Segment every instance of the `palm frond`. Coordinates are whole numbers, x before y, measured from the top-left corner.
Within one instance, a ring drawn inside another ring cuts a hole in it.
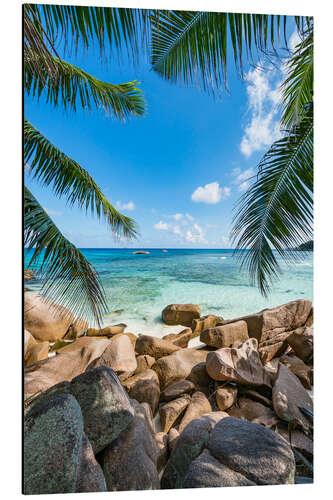
[[[293,128],[287,136],[275,142],[259,164],[259,170],[257,178],[240,200],[236,208],[231,237],[236,249],[235,253],[249,273],[254,284],[258,285],[263,295],[267,295],[274,280],[281,271],[274,253],[273,248],[286,260],[290,261],[299,257],[299,253],[290,250],[312,238],[313,149],[313,113],[312,104],[309,104],[299,124]]]
[[[46,298],[68,308],[76,318],[81,318],[86,321],[101,324],[102,315],[107,309],[103,287],[96,272],[83,255],[73,244],[66,239],[26,186],[24,192],[24,243],[28,250],[33,251],[28,267],[35,265],[39,268],[42,278],[41,294]]]
[[[64,43],[68,48],[69,44],[77,50],[80,43],[86,48],[94,42],[98,44],[99,48],[104,52],[106,48],[110,51],[119,50],[125,47],[129,55],[136,59],[141,49],[146,48],[149,34],[149,10],[145,9],[94,7],[67,5],[44,5],[30,4],[30,8],[36,16],[43,17],[43,28],[53,43]]]
[[[137,234],[135,222],[130,218],[120,213],[107,199],[103,194],[98,186],[86,170],[81,167],[78,163],[66,155],[55,146],[25,119],[24,128],[24,159],[25,163],[29,162],[30,174],[43,184],[52,186],[54,193],[58,196],[65,196],[68,202],[72,205],[76,203],[80,208],[84,208],[94,214],[99,218],[104,217],[113,232],[117,236],[123,236],[129,238],[134,238]]]
[[[164,78],[175,82],[177,81],[187,86],[195,85],[211,93],[219,92],[222,88],[227,86],[227,70],[228,54],[231,49],[238,72],[242,75],[244,55],[253,62],[253,49],[260,51],[274,50],[282,35],[284,39],[284,45],[287,45],[285,34],[286,26],[286,16],[183,11],[159,11],[150,15],[152,26],[152,68]],[[298,25],[302,26],[302,20],[297,18]],[[230,50],[227,42],[230,36],[231,44]]]
[[[75,112],[78,102],[85,109],[90,110],[93,105],[122,120],[130,116],[142,116],[146,108],[146,104],[141,90],[137,88],[137,81],[116,85],[99,80],[81,69],[65,61],[52,57],[52,61],[55,71],[49,72],[49,67],[45,64],[45,60],[29,50],[25,55],[24,75],[25,79],[25,88],[28,94],[39,97],[45,92],[46,101],[56,106],[60,104],[65,108]],[[37,63],[32,65],[28,64],[30,59]]]
[[[288,128],[289,128],[298,122],[305,105],[312,100],[313,96],[313,26],[311,25],[303,34],[303,39],[296,47],[293,55],[286,65],[287,75],[282,85],[282,102],[285,103],[282,115],[281,123]]]

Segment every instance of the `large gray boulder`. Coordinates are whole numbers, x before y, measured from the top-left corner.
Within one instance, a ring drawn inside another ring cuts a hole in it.
[[[129,426],[103,451],[101,458],[108,491],[144,490],[159,489],[159,478],[157,470],[157,464],[160,458],[160,450],[155,438],[154,429],[150,407],[145,403],[140,404],[133,400],[132,403],[135,409],[135,415],[133,420]]]
[[[89,442],[84,433],[84,426],[82,414],[79,404],[71,394],[59,394],[42,401],[27,412],[24,423],[24,494],[35,494],[68,493],[92,491],[106,491],[104,478],[100,467],[96,461]]]
[[[77,400],[81,408],[84,420],[84,430],[91,444],[95,454],[101,451],[110,443],[117,438],[122,431],[127,428],[134,418],[134,411],[130,400],[114,371],[109,368],[103,366],[85,372],[72,380],[70,388],[70,392]]]

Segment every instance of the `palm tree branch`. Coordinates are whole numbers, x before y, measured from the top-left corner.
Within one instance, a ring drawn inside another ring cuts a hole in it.
[[[44,60],[30,50],[25,52],[25,65],[24,69],[25,81],[25,88],[28,94],[39,97],[45,92],[46,100],[56,106],[61,102],[64,108],[76,111],[78,100],[83,109],[91,109],[94,104],[96,108],[100,108],[119,119],[123,120],[129,116],[141,116],[145,113],[146,105],[141,90],[137,88],[137,82],[135,81],[116,85],[99,80],[81,69],[65,61],[52,57],[52,61],[55,71],[49,72],[48,66],[44,64]],[[37,65],[26,64],[30,59],[37,61]]]
[[[33,254],[28,265],[38,267],[41,274],[42,284],[41,293],[45,298],[69,309],[75,317],[91,322],[92,321],[100,325],[102,320],[102,314],[107,312],[104,290],[96,272],[83,255],[73,244],[66,239],[30,191],[25,186],[24,195],[24,246]]]
[[[51,185],[57,197],[65,196],[71,205],[76,204],[100,218],[103,216],[113,232],[117,236],[123,236],[131,239],[137,235],[137,231],[135,223],[132,219],[122,214],[109,202],[93,179],[85,169],[80,166],[77,162],[66,155],[55,146],[45,137],[31,124],[25,119],[24,126],[24,162],[30,166],[30,174],[45,185]]]

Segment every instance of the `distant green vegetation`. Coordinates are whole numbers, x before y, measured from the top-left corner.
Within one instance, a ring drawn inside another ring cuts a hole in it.
[[[313,251],[313,240],[311,240],[307,242],[300,245],[295,249],[298,251]]]

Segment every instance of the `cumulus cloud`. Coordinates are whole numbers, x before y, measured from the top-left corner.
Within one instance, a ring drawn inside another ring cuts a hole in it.
[[[224,198],[228,197],[230,194],[230,187],[224,187],[220,186],[218,182],[207,183],[205,186],[199,186],[193,193],[191,197],[192,201],[200,203],[215,204],[219,202]]]
[[[244,133],[240,145],[240,150],[246,157],[250,157],[253,152],[262,150],[268,147],[281,136],[278,112],[278,104],[280,100],[280,87],[281,81],[276,81],[277,70],[264,71],[258,67],[249,71],[246,76],[247,84],[248,110],[250,118],[244,129]],[[271,80],[275,81],[274,85]]]
[[[162,221],[159,221],[158,223],[154,225],[154,228],[157,230],[167,230],[165,231],[169,230],[169,224],[166,223]]]
[[[235,178],[234,183],[238,186],[238,190],[242,192],[246,190],[249,186],[251,177],[253,177],[255,172],[254,172],[253,168],[249,168],[244,170],[241,170],[240,168],[237,168],[233,169],[232,174]]]
[[[133,201],[129,201],[128,203],[122,203],[121,201],[117,201],[116,204],[117,208],[120,210],[126,210],[131,211],[135,209],[135,205]]]
[[[187,242],[194,243],[206,243],[206,241],[204,237],[204,232],[201,226],[200,226],[196,223],[195,223],[192,228],[186,231],[185,235],[185,239]]]

